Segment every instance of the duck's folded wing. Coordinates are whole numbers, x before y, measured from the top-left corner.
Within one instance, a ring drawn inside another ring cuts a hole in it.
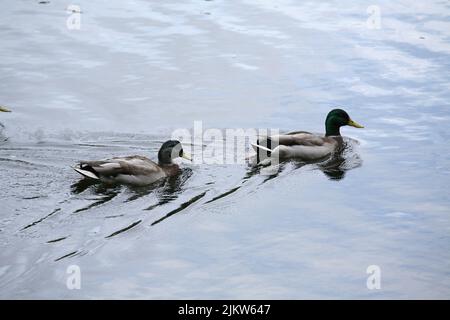
[[[316,146],[322,146],[325,142],[326,138],[309,133],[295,133],[297,134],[284,135],[280,135],[279,139],[279,143],[280,145],[293,146],[298,145],[315,147]]]
[[[295,132],[287,134],[275,135],[268,137],[267,136],[258,138],[258,145],[264,146],[270,149],[274,149],[277,145],[294,146],[322,146],[326,142],[326,138],[312,134],[308,132]]]
[[[106,176],[129,175],[135,176],[144,175],[151,175],[159,172],[161,169],[158,165],[149,159],[143,157],[135,156],[128,157],[119,157],[110,159],[95,161],[80,161],[80,169],[92,172],[94,174],[97,176]]]
[[[311,132],[303,131],[292,131],[282,134],[284,135],[288,135],[303,134],[312,134]]]

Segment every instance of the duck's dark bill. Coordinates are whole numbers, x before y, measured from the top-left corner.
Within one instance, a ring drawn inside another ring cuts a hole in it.
[[[0,112],[12,112],[10,110],[4,107],[0,106]]]

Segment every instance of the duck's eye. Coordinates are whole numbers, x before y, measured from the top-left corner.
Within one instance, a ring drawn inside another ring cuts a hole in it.
[[[181,149],[179,153],[179,157],[182,157],[183,155],[183,149]]]

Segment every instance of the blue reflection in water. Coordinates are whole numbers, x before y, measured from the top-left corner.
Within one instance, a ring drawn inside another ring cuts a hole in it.
[[[0,115],[4,127],[0,137],[1,204],[0,227],[0,297],[11,298],[448,298],[450,294],[450,205],[447,191],[450,171],[449,89],[450,45],[449,4],[443,0],[421,3],[379,1],[380,28],[368,28],[370,2],[329,1],[318,4],[287,0],[273,1],[180,1],[117,3],[107,4],[81,0],[81,30],[68,30],[65,19],[71,15],[56,2],[43,4],[2,0],[0,83],[1,103],[14,110],[11,114]],[[324,117],[330,109],[340,106],[367,128],[362,130],[342,129],[343,135],[353,138],[344,152],[326,161],[310,164],[286,161],[276,175],[268,176],[243,164],[213,165],[183,164],[184,171],[175,178],[147,188],[91,184],[81,180],[70,167],[80,159],[97,159],[136,153],[154,158],[160,145],[175,129],[192,128],[195,120],[202,120],[204,128],[274,128],[323,132]],[[82,273],[82,291],[66,289],[66,267],[72,264],[79,265]],[[381,268],[381,290],[370,290],[366,287],[367,267],[374,264]]]

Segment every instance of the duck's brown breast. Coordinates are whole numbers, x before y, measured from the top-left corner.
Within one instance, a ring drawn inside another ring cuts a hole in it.
[[[168,177],[176,175],[180,172],[180,169],[178,165],[176,164],[171,164],[169,165],[162,165],[161,168],[162,168]]]

